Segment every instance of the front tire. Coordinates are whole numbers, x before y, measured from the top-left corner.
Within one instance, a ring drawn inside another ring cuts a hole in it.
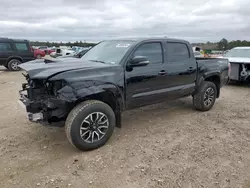
[[[19,71],[20,69],[21,68],[17,66],[22,63],[20,62],[22,61],[15,59],[13,59],[9,61],[8,64],[8,69],[12,71]]]
[[[75,147],[83,151],[91,150],[96,149],[102,146],[109,140],[113,133],[115,126],[116,121],[114,112],[110,106],[100,101],[96,100],[90,100],[81,103],[74,108],[72,110],[69,114],[66,120],[65,127],[65,131],[68,139],[71,144]]]
[[[217,90],[216,86],[213,82],[205,81],[204,81],[200,87],[197,92],[193,97],[193,104],[195,109],[201,111],[206,111],[210,110],[213,106],[216,100],[217,94]]]

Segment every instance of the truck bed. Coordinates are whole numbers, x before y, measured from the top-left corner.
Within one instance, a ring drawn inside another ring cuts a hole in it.
[[[210,74],[208,73],[211,72],[218,71],[218,74],[220,74],[221,80],[220,79],[221,87],[228,83],[229,79],[229,70],[230,64],[228,60],[229,59],[219,58],[196,58],[196,60],[199,68],[200,67],[204,67],[205,69],[206,74]]]

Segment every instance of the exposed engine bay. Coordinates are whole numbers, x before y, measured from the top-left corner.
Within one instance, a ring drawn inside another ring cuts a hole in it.
[[[64,87],[65,85],[66,84],[61,81],[47,82],[44,80],[32,80],[30,79],[28,73],[27,75],[23,75],[26,77],[27,83],[22,84],[22,89],[23,90],[19,91],[21,98],[20,100],[25,104],[26,104],[26,109],[28,113],[28,118],[32,121],[38,121],[42,119],[43,119],[49,122],[56,122],[61,120],[65,118],[65,116],[68,112],[68,108],[69,104],[65,99],[62,100],[58,95],[57,91]]]

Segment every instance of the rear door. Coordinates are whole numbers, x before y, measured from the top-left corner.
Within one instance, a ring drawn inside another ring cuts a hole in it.
[[[169,92],[168,94],[169,98],[176,98],[184,96],[189,94],[193,92],[195,88],[195,81],[196,77],[197,67],[196,61],[193,53],[188,44],[184,42],[168,41],[166,44],[165,58],[167,59],[167,63],[165,64],[165,68],[167,73],[167,77],[166,81],[168,86]]]
[[[31,48],[28,42],[16,42],[16,40],[13,44],[15,49],[16,49],[17,53],[16,55],[21,57],[23,60],[23,62],[26,62],[34,59],[34,53],[31,49]]]
[[[15,52],[14,51],[12,44],[8,42],[0,42],[0,65],[4,65],[6,66],[7,61],[9,57],[14,55]]]

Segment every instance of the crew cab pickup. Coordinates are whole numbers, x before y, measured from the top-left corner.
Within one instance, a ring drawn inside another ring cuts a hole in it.
[[[142,39],[110,40],[101,42],[87,52],[83,57],[78,59],[68,58],[58,60],[54,58],[50,60],[37,60],[19,65],[23,69],[28,73],[24,74],[28,82],[23,84],[20,93],[20,102],[26,109],[30,121],[41,122],[45,122],[50,124],[57,121],[65,121],[65,129],[68,140],[72,145],[81,150],[91,150],[102,146],[108,141],[114,130],[115,126],[121,127],[121,114],[124,110],[128,110],[160,102],[166,100],[172,100],[192,95],[194,108],[201,111],[207,111],[212,108],[216,100],[220,95],[220,88],[228,82],[230,65],[227,59],[221,59],[195,58],[191,46],[187,41],[167,38],[159,38],[157,39]]]

